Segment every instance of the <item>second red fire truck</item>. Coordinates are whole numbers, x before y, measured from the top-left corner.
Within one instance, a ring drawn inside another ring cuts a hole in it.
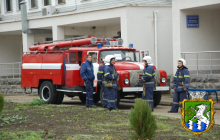
[[[80,74],[80,69],[81,65],[86,59],[86,54],[91,54],[95,77],[94,84],[94,102],[96,103],[102,99],[103,89],[98,85],[97,78],[97,73],[100,66],[104,63],[103,58],[107,55],[114,55],[116,58],[115,66],[120,77],[119,85],[121,89],[118,92],[118,104],[121,99],[141,97],[143,90],[143,85],[139,82],[143,72],[144,64],[137,61],[139,52],[131,46],[129,47],[122,47],[123,41],[122,39],[104,38],[98,38],[92,35],[60,41],[43,42],[30,47],[30,51],[23,54],[22,62],[21,81],[21,88],[37,88],[40,98],[44,100],[45,103],[52,104],[61,104],[65,95],[69,97],[79,96],[82,103],[85,103],[86,99],[86,94],[84,82]],[[168,86],[166,86],[167,78],[167,73],[163,70],[157,70],[154,65],[156,76],[157,84],[154,91],[154,106],[158,105],[161,99],[161,91],[169,90]],[[134,96],[127,96],[132,95]]]

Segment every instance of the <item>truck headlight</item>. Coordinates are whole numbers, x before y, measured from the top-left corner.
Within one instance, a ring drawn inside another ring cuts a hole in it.
[[[164,83],[166,82],[166,78],[162,77],[164,78],[161,78],[161,82]]]
[[[129,80],[127,79],[125,79],[124,82],[126,85],[129,84]]]

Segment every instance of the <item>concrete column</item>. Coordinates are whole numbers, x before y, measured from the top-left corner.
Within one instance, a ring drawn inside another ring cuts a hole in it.
[[[30,46],[34,45],[34,34],[26,34],[22,33],[23,47],[23,52],[29,52],[30,51],[29,48]]]
[[[127,14],[123,15],[120,19],[120,21],[121,25],[120,23],[121,27],[121,38],[122,38],[124,42],[123,45],[124,47],[128,47],[129,44],[128,39],[128,25],[126,15]]]
[[[181,27],[180,18],[181,14],[179,13],[181,12],[177,4],[179,3],[176,3],[173,1],[175,5],[175,8],[173,8],[172,13],[173,23],[172,21],[173,29],[173,74],[175,74],[177,67],[177,61],[180,57],[181,59],[181,43],[180,32],[181,34],[180,25]]]
[[[52,25],[53,39],[54,40],[61,40],[65,38],[64,29],[64,27],[54,25],[53,27]]]

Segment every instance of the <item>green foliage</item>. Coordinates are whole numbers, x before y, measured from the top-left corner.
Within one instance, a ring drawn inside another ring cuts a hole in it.
[[[25,105],[30,104],[34,106],[41,105],[45,104],[44,103],[43,99],[34,98],[32,102],[25,102],[21,104]]]
[[[0,139],[3,140],[10,140],[8,139],[13,140],[11,139],[16,140],[21,140],[19,139],[26,140],[41,140],[41,137],[45,136],[45,131],[40,131],[36,132],[32,131],[19,131],[14,133],[10,132],[6,132],[2,131],[1,133],[0,131]]]
[[[130,115],[130,119],[129,119],[131,126],[133,129],[133,131],[130,131],[131,135],[131,139],[136,140],[145,140],[149,139],[150,140],[155,138],[155,132],[157,128],[157,126],[155,118],[151,113],[151,108],[149,104],[145,101],[141,99],[135,99],[134,109],[133,107],[131,110]]]
[[[3,109],[4,105],[4,98],[3,94],[0,94],[0,113]]]
[[[9,99],[10,100],[4,100],[5,103],[9,103],[13,102]]]

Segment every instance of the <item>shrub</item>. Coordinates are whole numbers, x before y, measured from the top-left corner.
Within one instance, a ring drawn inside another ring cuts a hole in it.
[[[4,106],[4,98],[3,94],[0,94],[0,112],[1,112]]]
[[[129,119],[131,126],[133,129],[134,130],[129,132],[131,132],[131,139],[136,140],[150,140],[155,138],[155,132],[157,128],[157,124],[156,123],[155,118],[151,113],[151,108],[149,104],[145,101],[141,99],[135,99],[134,109],[133,107],[131,110],[130,115],[130,119]]]
[[[34,106],[39,105],[43,105],[44,103],[43,99],[34,98],[32,102],[25,102],[21,104],[25,105],[30,104]]]

